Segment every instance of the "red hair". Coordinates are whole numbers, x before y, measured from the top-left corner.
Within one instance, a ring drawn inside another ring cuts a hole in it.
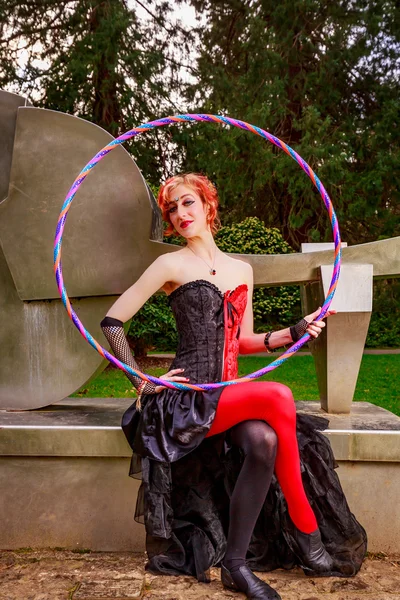
[[[215,235],[218,230],[220,223],[217,212],[219,201],[217,191],[215,187],[207,177],[203,175],[194,173],[188,173],[174,176],[165,181],[160,188],[157,199],[158,204],[162,212],[163,218],[168,224],[167,228],[164,232],[165,236],[174,235],[179,235],[175,230],[171,222],[168,210],[170,201],[171,194],[177,186],[182,184],[188,186],[197,193],[202,201],[206,206],[207,210],[207,224],[210,226],[212,234]]]

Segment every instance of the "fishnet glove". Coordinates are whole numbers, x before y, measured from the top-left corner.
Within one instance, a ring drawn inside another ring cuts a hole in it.
[[[295,326],[290,327],[290,332],[292,339],[293,342],[297,342],[304,334],[306,331],[309,324],[304,318],[302,320],[298,322]]]
[[[109,317],[105,317],[100,324],[104,335],[109,343],[114,354],[117,359],[131,367],[135,370],[140,370],[133,356],[126,337],[123,327],[123,322],[117,319]],[[138,391],[139,392],[137,404],[140,406],[140,396],[143,394],[147,394],[154,393],[156,388],[155,384],[143,380],[129,373],[124,372],[127,377]]]

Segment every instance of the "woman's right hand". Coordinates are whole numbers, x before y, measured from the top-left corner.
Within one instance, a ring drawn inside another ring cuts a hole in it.
[[[181,382],[185,383],[189,382],[189,378],[183,377],[182,374],[185,369],[183,368],[176,368],[178,369],[173,369],[168,372],[160,377],[160,379],[176,382]],[[159,385],[161,386],[156,386],[155,391],[155,393],[158,393],[162,391],[167,386],[163,386]],[[180,373],[182,375],[177,375]]]

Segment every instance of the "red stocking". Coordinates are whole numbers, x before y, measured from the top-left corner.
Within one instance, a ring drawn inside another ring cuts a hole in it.
[[[268,423],[274,430],[278,439],[278,446],[275,467],[275,472],[288,505],[289,513],[293,522],[299,530],[305,533],[311,533],[318,528],[315,516],[305,493],[301,476],[299,454],[296,433],[296,412],[295,405],[291,391],[287,386],[273,382],[249,382],[226,387],[222,393],[219,400],[215,418],[207,437],[226,431],[243,421],[252,420],[262,420]]]

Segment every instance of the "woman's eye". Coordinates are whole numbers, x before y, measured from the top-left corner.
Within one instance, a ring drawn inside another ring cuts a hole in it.
[[[183,201],[183,205],[185,206],[189,206],[194,203],[194,200],[190,199],[186,199],[188,200]],[[175,205],[168,209],[168,213],[171,214],[177,210],[177,206]]]

